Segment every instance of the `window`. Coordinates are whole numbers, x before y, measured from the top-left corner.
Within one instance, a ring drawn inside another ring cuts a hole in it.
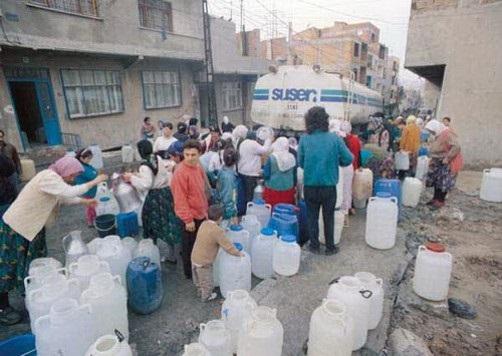
[[[358,43],[354,43],[354,57],[359,57],[360,48],[360,44]]]
[[[369,68],[373,68],[373,57],[372,55],[368,55],[368,60],[367,67]]]
[[[356,68],[353,69],[354,77],[354,81],[358,81],[358,69]]]
[[[172,19],[172,10],[171,3],[161,0],[138,0],[138,5],[140,22],[140,26],[142,27],[159,30],[173,32]]]
[[[98,0],[30,0],[31,3],[47,7],[48,8],[64,11],[83,15],[94,16],[99,16],[99,7]]]
[[[142,71],[142,79],[144,95],[144,106],[146,109],[150,109],[172,107],[181,105],[181,90],[179,74],[177,71]]]
[[[124,111],[120,74],[118,71],[93,70],[70,70],[61,70],[66,103],[70,118],[76,118],[116,113]]]
[[[376,34],[375,33],[371,33],[371,42],[374,42],[372,43],[376,42]]]
[[[370,88],[371,88],[372,82],[372,76],[367,76],[366,79],[366,85]]]
[[[222,82],[223,102],[223,110],[233,110],[242,108],[242,99],[241,82]]]

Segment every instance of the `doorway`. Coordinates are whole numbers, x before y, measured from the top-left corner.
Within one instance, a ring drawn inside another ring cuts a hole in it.
[[[47,144],[46,136],[36,90],[35,82],[25,81],[27,82],[10,82],[9,85],[14,106],[18,121],[20,133],[24,144],[28,144],[30,146]]]

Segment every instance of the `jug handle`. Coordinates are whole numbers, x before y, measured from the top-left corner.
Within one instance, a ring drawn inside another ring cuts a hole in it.
[[[377,200],[378,197],[370,197],[369,199],[369,203],[370,202]]]
[[[125,340],[125,339],[124,335],[118,330],[116,329],[114,329],[114,332],[120,344],[121,343]]]
[[[150,257],[149,259],[147,256],[147,259],[143,262],[142,266],[144,271],[151,263]]]
[[[67,235],[62,238],[62,244],[65,251],[66,253],[66,240],[72,235],[70,234]]]
[[[419,251],[425,251],[426,249],[424,245],[420,245],[418,248]]]
[[[254,205],[253,202],[248,202],[246,206],[247,208],[253,206]]]
[[[396,197],[391,197],[390,200],[392,202],[396,204],[397,204],[397,200]]]
[[[383,285],[383,279],[381,278],[376,278],[375,281],[381,288]]]
[[[362,290],[358,292],[362,295],[363,298],[368,299],[373,295],[373,292],[369,290]]]
[[[35,320],[34,325],[34,333],[35,335],[39,333],[38,332],[40,328],[40,324],[46,320],[48,320],[50,319],[50,315],[49,314],[41,316]]]
[[[207,324],[203,323],[202,322],[199,326],[200,331],[203,332],[205,331]]]
[[[333,279],[328,285],[331,285],[339,282],[339,279],[342,277],[337,277]]]
[[[23,282],[25,290],[28,290],[28,281],[30,281],[35,277],[33,276],[28,276],[24,278]]]
[[[265,206],[270,212],[272,210],[272,206],[269,204],[265,204]]]

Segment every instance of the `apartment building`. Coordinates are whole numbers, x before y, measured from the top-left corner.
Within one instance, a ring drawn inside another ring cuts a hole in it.
[[[350,24],[337,21],[332,27],[320,28],[311,27],[292,36],[291,51],[298,63],[309,64],[318,64],[329,70],[335,71],[347,76],[352,75],[355,80],[382,94],[386,94],[390,90],[386,75],[389,57],[388,48],[380,42],[380,29],[369,22]]]
[[[257,29],[243,33],[236,33],[236,24],[224,19],[211,17],[210,21],[212,50],[214,67],[214,82],[218,115],[219,121],[224,116],[228,116],[233,124],[251,123],[250,115],[254,86],[259,76],[268,72],[268,68],[272,62],[259,57],[260,31]],[[208,124],[206,85],[200,83],[199,90],[201,119],[203,124]]]
[[[83,144],[98,144],[105,149],[138,140],[140,127],[145,116],[151,117],[153,121],[164,120],[175,122],[184,115],[194,115],[198,111],[197,92],[193,74],[202,68],[204,55],[203,47],[202,6],[200,0],[57,0],[2,0],[0,4],[2,32],[0,36],[0,128],[6,131],[8,140],[24,150],[63,143],[69,138],[79,137]]]
[[[397,109],[397,105],[399,100],[399,86],[398,77],[400,65],[400,59],[395,56],[388,56],[385,64],[382,83],[384,90],[382,93],[384,98],[384,105],[390,113]]]
[[[426,109],[433,109],[437,118],[448,116],[452,118],[452,127],[458,133],[466,163],[474,166],[489,166],[502,164],[502,147],[499,142],[502,135],[502,97],[500,87],[502,80],[502,56],[499,44],[502,37],[502,0],[412,0],[409,26],[405,67],[426,80],[425,93]]]

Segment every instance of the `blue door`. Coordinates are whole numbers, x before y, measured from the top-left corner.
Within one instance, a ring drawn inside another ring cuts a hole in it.
[[[43,81],[36,81],[36,87],[37,97],[42,118],[47,141],[48,145],[56,145],[61,144],[61,135],[58,118],[55,108],[54,100],[52,94],[52,89],[49,82]]]
[[[24,130],[30,131],[32,136],[33,131],[43,126],[43,142],[49,145],[57,145],[62,143],[61,135],[56,107],[48,68],[42,68],[26,67],[4,66],[4,73],[9,85],[11,97],[16,113],[20,133]],[[27,115],[26,110],[21,110],[25,115],[19,115],[19,110],[27,104],[29,108]],[[29,147],[29,143],[27,138],[22,138],[25,148]],[[31,118],[30,123],[22,120],[27,117]],[[43,143],[38,141],[36,143]]]

